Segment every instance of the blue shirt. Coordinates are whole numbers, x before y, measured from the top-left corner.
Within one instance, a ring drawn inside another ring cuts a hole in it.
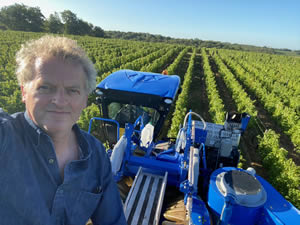
[[[117,187],[113,179],[112,175],[110,162],[103,146],[98,140],[80,129],[76,124],[73,128],[76,135],[81,151],[79,160],[72,161],[65,166],[64,173],[64,179],[62,180],[55,153],[52,140],[43,130],[36,126],[26,113],[18,113],[11,115],[5,113],[0,109],[0,225],[85,225],[90,217],[95,225],[122,225],[126,223],[122,205]]]

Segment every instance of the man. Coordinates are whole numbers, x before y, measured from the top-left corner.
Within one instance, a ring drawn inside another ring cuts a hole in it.
[[[126,223],[118,190],[112,176],[110,163],[103,146],[98,140],[81,130],[76,124],[81,112],[86,106],[89,93],[95,88],[96,80],[96,71],[84,52],[73,40],[63,37],[45,36],[37,40],[31,41],[22,46],[16,57],[17,67],[16,74],[22,93],[22,100],[25,104],[26,112],[9,115],[0,110],[0,225],[59,225],[63,224],[74,225],[84,225],[91,218],[94,225],[98,224],[105,225],[122,225]]]

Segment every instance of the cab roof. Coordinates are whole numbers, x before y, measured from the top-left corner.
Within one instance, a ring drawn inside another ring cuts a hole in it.
[[[97,87],[103,90],[114,90],[139,93],[159,96],[162,98],[168,98],[174,100],[180,84],[180,80],[179,76],[175,75],[164,75],[156,73],[136,71],[130,70],[120,70],[111,74],[98,84]]]

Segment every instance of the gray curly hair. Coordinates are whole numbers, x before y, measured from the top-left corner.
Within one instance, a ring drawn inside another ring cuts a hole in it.
[[[81,65],[87,77],[86,84],[87,93],[91,93],[95,89],[96,85],[96,79],[97,73],[93,65],[93,64],[87,56],[84,50],[80,47],[78,45],[76,41],[65,37],[54,36],[50,35],[45,35],[38,39],[29,41],[22,45],[20,50],[16,53],[16,64],[17,62],[16,74],[19,84],[20,85],[24,85],[29,82],[33,80],[35,76],[34,69],[35,62],[37,58],[47,59],[53,57],[57,57],[61,59],[66,62],[77,64]]]

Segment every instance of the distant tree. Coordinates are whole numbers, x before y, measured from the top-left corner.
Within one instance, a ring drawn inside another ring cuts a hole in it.
[[[69,10],[63,10],[65,11],[61,12],[61,16],[64,23],[64,33],[69,34],[78,34],[78,19],[75,13],[74,13]]]
[[[104,31],[101,27],[95,26],[93,29],[93,36],[98,37],[104,37],[105,36],[105,32]]]
[[[47,32],[54,33],[63,33],[64,31],[64,24],[62,23],[58,13],[56,11],[54,14],[50,14],[49,18],[45,21],[45,29]]]
[[[41,12],[40,8],[38,7],[27,7],[27,12],[28,14],[27,19],[26,19],[29,24],[28,26],[30,31],[36,32],[40,32],[44,30],[44,27],[43,27],[45,19],[44,15]]]
[[[78,19],[77,24],[77,34],[80,35],[92,35],[92,33],[93,25],[88,23],[88,22],[83,21],[82,19]]]
[[[6,27],[7,29],[23,31],[29,31],[38,32],[43,31],[43,26],[45,18],[43,14],[41,12],[39,7],[30,7],[26,6],[23,4],[14,4],[14,5],[2,7],[0,11],[0,21],[1,25]]]
[[[66,10],[61,13],[61,16],[64,23],[64,33],[68,34],[81,35],[88,35],[98,37],[104,37],[104,32],[101,27],[95,26],[94,28],[93,24],[87,22],[81,19],[77,18],[76,14],[70,11],[71,10]]]

